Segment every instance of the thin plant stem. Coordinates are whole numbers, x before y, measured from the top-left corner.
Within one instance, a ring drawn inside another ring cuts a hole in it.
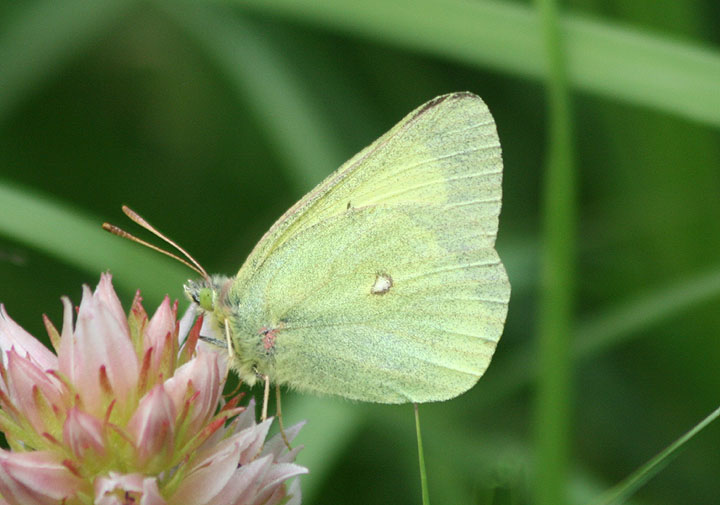
[[[544,246],[541,272],[538,339],[538,360],[540,374],[535,416],[536,458],[535,502],[539,505],[562,505],[567,502],[566,488],[568,464],[570,416],[571,335],[573,331],[572,302],[574,291],[575,219],[575,190],[569,86],[564,52],[562,45],[557,0],[536,0],[548,66],[547,92],[549,113],[549,144],[543,206]]]
[[[418,452],[420,475],[421,483],[422,501],[423,505],[430,505],[426,470],[425,466],[424,455],[420,425],[418,403],[413,404],[415,416],[416,431],[417,435]]]

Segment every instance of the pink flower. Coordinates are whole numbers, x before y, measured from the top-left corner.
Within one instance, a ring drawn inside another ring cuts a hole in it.
[[[266,440],[271,420],[256,425],[252,401],[247,408],[237,407],[237,398],[226,403],[222,395],[226,374],[225,353],[211,349],[198,340],[202,321],[198,319],[185,335],[180,333],[176,307],[166,298],[151,319],[147,315],[137,294],[127,318],[124,313],[108,274],[104,274],[94,293],[85,286],[75,322],[72,304],[64,297],[64,319],[61,333],[45,318],[46,325],[57,356],[15,323],[0,304],[0,425],[11,450],[0,450],[0,505],[78,505],[92,503],[99,505],[267,505],[300,503],[299,480],[286,487],[286,481],[308,471],[293,463],[298,448],[288,452],[279,435]],[[289,438],[296,436],[300,425],[286,431]]]

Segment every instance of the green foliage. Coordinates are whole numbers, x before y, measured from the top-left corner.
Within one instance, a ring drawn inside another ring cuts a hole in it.
[[[548,18],[540,16],[537,3],[490,0],[316,0],[122,1],[28,0],[0,4],[0,298],[14,319],[41,336],[43,311],[59,324],[63,293],[78,303],[81,283],[96,283],[102,270],[111,269],[127,304],[138,287],[152,306],[165,293],[180,298],[183,280],[195,275],[169,260],[99,231],[103,220],[126,226],[118,207],[127,203],[190,251],[210,271],[232,275],[261,235],[303,192],[426,99],[451,91],[470,90],[484,97],[497,121],[505,158],[504,201],[498,246],[513,285],[508,324],[493,363],[477,387],[454,401],[423,406],[423,440],[432,503],[495,505],[528,503],[536,494],[535,463],[544,461],[539,442],[537,381],[548,383],[552,360],[537,360],[538,321],[549,314],[541,301],[541,256],[549,247],[548,203],[569,195],[545,193],[548,153],[563,133],[548,126],[557,106],[545,94],[565,73],[574,110],[565,118],[573,136],[576,197],[554,219],[568,226],[569,256],[556,255],[557,267],[572,267],[572,312],[563,316],[571,337],[556,365],[569,369],[560,397],[569,427],[545,426],[561,438],[550,447],[567,447],[567,472],[558,479],[572,504],[590,503],[629,475],[632,486],[646,479],[632,473],[660,451],[717,406],[720,317],[720,133],[720,42],[716,28],[720,8],[714,0],[656,2],[579,0],[561,3],[555,27],[565,71],[546,65]],[[307,446],[299,461],[312,469],[302,483],[306,503],[421,503],[411,408],[370,405],[289,393],[284,406],[286,425],[308,418],[300,442]],[[711,424],[632,499],[632,503],[665,505],[717,502],[720,430]]]

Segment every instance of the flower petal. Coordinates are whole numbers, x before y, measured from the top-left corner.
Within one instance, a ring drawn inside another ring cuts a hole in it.
[[[77,339],[74,334],[73,319],[73,307],[71,301],[66,297],[61,298],[63,306],[63,321],[60,344],[58,351],[58,363],[59,371],[71,380],[71,382],[75,382],[76,371],[83,368],[83,355]]]
[[[281,458],[285,458],[288,454],[287,448],[281,434],[278,433],[265,443],[262,454],[273,454],[276,461],[280,461]],[[301,428],[305,425],[305,421],[302,421],[285,430],[285,434],[288,442],[292,442],[299,432]],[[292,452],[295,453],[291,459],[283,459],[282,462],[289,462],[294,460],[294,455],[298,452],[295,447]]]
[[[290,499],[284,505],[301,505],[302,499],[300,484],[300,479],[295,478],[290,485],[287,490],[286,496],[290,496]]]
[[[274,494],[278,487],[283,487],[285,481],[293,477],[308,473],[308,469],[299,465],[291,463],[272,464],[263,479],[262,485],[258,491],[254,494],[255,503],[264,503]]]
[[[56,504],[62,500],[75,494],[83,486],[83,481],[70,472],[62,463],[55,454],[43,451],[16,453],[0,450],[0,493],[9,503],[21,505],[36,504]]]
[[[107,272],[102,274],[99,283],[95,290],[94,297],[107,308],[109,313],[117,320],[124,329],[126,333],[129,333],[129,328],[126,315],[122,307],[122,305],[112,285],[112,275]]]
[[[233,429],[235,433],[239,433],[239,432],[248,428],[254,427],[256,424],[255,420],[256,418],[256,404],[255,399],[251,397],[247,405],[243,411],[239,414],[235,420]]]
[[[6,352],[14,347],[21,355],[28,355],[42,370],[54,369],[58,369],[58,362],[57,358],[51,351],[14,321],[10,318],[5,309],[4,305],[0,304],[0,346],[3,363],[7,366],[7,361]]]
[[[193,327],[196,321],[199,311],[195,303],[190,304],[180,320],[179,324],[178,343],[183,344],[189,333]]]
[[[109,475],[96,478],[94,484],[94,505],[126,505],[125,496],[127,494],[134,497],[142,492],[143,479],[143,475],[138,473],[128,474],[123,474],[115,472],[109,472]]]
[[[226,441],[202,457],[202,455],[194,465],[194,470],[190,471],[177,490],[170,501],[170,505],[183,505],[187,503],[192,503],[198,505],[205,505],[222,491],[228,484],[229,479],[233,476],[238,466],[242,449],[243,442],[235,437]]]
[[[237,436],[241,436],[247,433],[250,435],[247,439],[249,443],[244,450],[240,460],[241,464],[246,464],[255,459],[260,452],[267,436],[270,427],[274,418],[270,418],[251,429],[245,430],[237,434]]]
[[[84,286],[83,295],[78,314],[75,331],[69,336],[64,325],[59,353],[60,371],[71,379],[77,390],[87,411],[98,416],[104,409],[100,380],[100,369],[104,367],[109,382],[121,408],[134,398],[133,394],[137,385],[139,364],[126,327],[117,320],[116,309],[103,302],[110,295],[93,296],[88,287]]]
[[[239,442],[241,450],[240,464],[244,465],[256,458],[259,454],[273,420],[271,418],[260,424],[255,424],[238,432],[237,429],[233,435],[227,437],[227,432],[219,430],[206,440],[200,447],[198,453],[200,458],[206,457],[205,455],[218,450],[228,444]]]
[[[166,500],[162,496],[158,487],[156,479],[152,478],[145,478],[143,482],[143,494],[139,505],[167,505]]]
[[[174,449],[174,436],[176,416],[175,408],[171,398],[165,391],[163,385],[157,385],[142,399],[135,413],[128,423],[128,431],[134,439],[140,465],[146,465],[152,458],[162,461],[171,456]]]
[[[42,433],[46,431],[51,431],[46,419],[43,418],[44,412],[40,411],[36,402],[35,387],[49,404],[59,407],[63,404],[64,386],[53,376],[45,373],[28,357],[22,357],[13,347],[7,354],[8,363],[7,369],[9,392],[14,404],[26,417],[37,432]]]
[[[166,349],[169,343],[170,346],[176,345],[176,341],[167,338],[168,334],[173,335],[175,330],[176,318],[171,306],[169,297],[165,296],[160,306],[150,320],[145,330],[144,341],[144,352],[153,347],[152,361],[150,365],[151,376],[160,371],[162,362],[167,353],[174,349]]]
[[[172,310],[169,297],[166,294],[160,306],[152,316],[145,330],[145,350],[150,347],[160,348],[165,342],[165,338],[168,333],[173,333],[175,329],[175,325],[176,317]]]
[[[243,498],[254,495],[272,464],[272,458],[268,456],[256,459],[247,465],[237,468],[232,477],[229,479],[227,485],[206,505],[232,505],[248,503],[252,503],[253,500],[243,500]]]
[[[213,434],[204,441],[200,448],[200,451],[207,447],[211,448],[223,440],[228,438],[228,432],[231,432],[236,435],[242,431],[256,426],[255,419],[255,402],[254,398],[251,398],[246,408],[227,426],[220,430],[216,430]]]
[[[177,412],[182,411],[187,397],[187,392],[190,385],[197,394],[192,401],[192,411],[189,428],[191,433],[198,431],[214,414],[222,393],[223,384],[220,372],[218,356],[216,352],[198,349],[196,357],[178,368],[173,376],[165,382],[165,389],[172,399]]]
[[[105,455],[105,438],[102,422],[93,416],[81,411],[77,408],[73,407],[69,411],[63,427],[63,438],[66,445],[69,446],[73,453],[80,460],[88,449],[92,449],[100,456]]]
[[[141,505],[166,505],[166,501],[162,498],[155,478],[147,477],[140,473],[126,474],[122,474],[115,472],[110,472],[105,476],[99,477],[95,480],[94,487],[95,498],[93,503],[96,505],[126,505],[131,502]]]

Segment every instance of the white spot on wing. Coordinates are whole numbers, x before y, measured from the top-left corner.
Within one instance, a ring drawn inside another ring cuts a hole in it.
[[[392,279],[390,275],[385,273],[377,273],[375,281],[371,289],[371,294],[384,294],[388,292],[393,285]]]

